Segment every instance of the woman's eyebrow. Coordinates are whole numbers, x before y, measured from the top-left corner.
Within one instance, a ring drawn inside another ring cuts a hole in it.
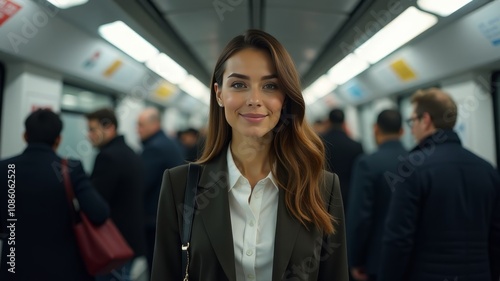
[[[249,76],[248,76],[241,74],[235,73],[231,73],[227,78],[235,77],[238,78],[248,80],[250,79]]]
[[[244,74],[235,73],[231,73],[227,78],[235,77],[238,78],[248,80],[250,80],[249,76],[243,75]],[[278,77],[277,74],[270,74],[272,75],[267,75],[262,77],[261,80],[266,80],[273,79]]]

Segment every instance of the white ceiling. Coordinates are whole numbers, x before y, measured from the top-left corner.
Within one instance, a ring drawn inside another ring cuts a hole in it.
[[[172,26],[175,31],[190,48],[193,53],[201,62],[207,72],[211,72],[222,49],[230,39],[250,28],[258,28],[266,31],[273,35],[282,43],[292,56],[300,73],[305,74],[325,46],[347,20],[360,0],[338,0],[334,1],[322,0],[305,1],[301,0],[283,0],[261,1],[243,0],[219,1],[221,6],[215,7],[216,1],[198,0],[191,1],[179,0],[168,1],[162,0],[150,0],[165,21]]]
[[[275,36],[290,53],[302,78],[302,86],[306,87],[326,72],[341,59],[370,36],[374,26],[381,21],[389,21],[399,15],[407,6],[415,5],[416,0],[400,1],[392,0],[170,0],[89,0],[87,4],[59,11],[60,15],[66,20],[96,36],[99,25],[118,20],[122,20],[147,40],[180,64],[191,74],[198,78],[203,84],[208,85],[215,63],[223,48],[231,38],[251,28],[261,29]],[[490,0],[474,0],[470,8],[446,18],[442,18],[433,30],[441,28]],[[222,12],[215,7],[213,3],[221,5],[227,9]],[[344,46],[350,46],[352,50],[347,50]],[[42,2],[46,0],[32,0]]]

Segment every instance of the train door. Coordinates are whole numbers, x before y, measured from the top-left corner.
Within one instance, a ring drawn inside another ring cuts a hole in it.
[[[114,107],[114,100],[111,96],[82,89],[68,84],[64,84],[61,105],[61,118],[64,125],[62,133],[62,141],[58,149],[57,153],[62,156],[80,160],[86,172],[89,173],[93,170],[93,165],[97,152],[92,146],[87,137],[87,122],[85,114],[104,107]]]

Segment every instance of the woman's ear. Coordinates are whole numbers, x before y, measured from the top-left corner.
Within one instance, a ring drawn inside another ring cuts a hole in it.
[[[218,83],[217,82],[213,84],[214,90],[216,94],[216,97],[219,98],[220,91]]]
[[[221,95],[222,93],[221,89],[218,84],[219,83],[214,83],[214,89],[216,96],[217,103],[218,103],[220,107],[223,107],[222,99]]]

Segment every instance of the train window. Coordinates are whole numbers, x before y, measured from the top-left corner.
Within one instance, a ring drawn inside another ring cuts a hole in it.
[[[58,154],[62,156],[80,160],[86,172],[89,173],[93,170],[93,163],[97,153],[87,138],[87,122],[85,114],[104,107],[114,108],[114,100],[112,96],[79,88],[65,83],[63,87],[61,103],[61,118],[63,122],[62,141],[58,149]]]
[[[62,94],[61,107],[62,111],[67,111],[83,113],[88,113],[97,109],[105,107],[114,107],[113,97],[100,93],[98,93],[66,84],[64,84]]]

